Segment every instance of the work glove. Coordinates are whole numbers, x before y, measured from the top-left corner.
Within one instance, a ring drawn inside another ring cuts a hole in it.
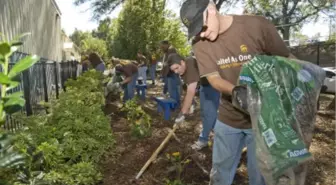
[[[176,116],[175,123],[180,123],[184,122],[185,118],[185,116],[181,111],[177,117]]]
[[[237,108],[243,112],[247,114],[249,114],[248,111],[248,104],[247,99],[248,93],[247,95],[247,90],[246,86],[237,86],[233,88],[232,93],[232,104]]]
[[[127,86],[127,84],[121,84],[120,82],[116,82],[118,83],[115,83],[115,87],[121,91],[122,90],[126,88]]]

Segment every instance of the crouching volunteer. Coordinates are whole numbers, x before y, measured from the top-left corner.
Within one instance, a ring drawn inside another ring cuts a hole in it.
[[[120,89],[121,86],[124,90],[124,94],[123,101],[125,102],[128,100],[132,99],[134,96],[134,90],[136,85],[136,81],[138,76],[138,70],[137,66],[132,63],[130,63],[123,65],[119,64],[115,67],[115,71],[117,74],[121,74],[124,78],[125,79],[121,82],[118,82],[117,85]]]
[[[170,54],[177,53],[175,48],[171,46],[171,44],[167,41],[165,40],[160,42],[160,48],[164,54],[163,59],[163,65],[162,74],[163,78],[166,78],[165,83],[166,84],[167,84],[168,91],[170,98],[174,99],[177,103],[179,107],[180,105],[180,101],[181,85],[181,81],[178,75],[173,72],[169,69],[168,58]]]
[[[88,56],[88,60],[89,60],[91,64],[94,69],[103,73],[105,69],[105,65],[104,62],[100,56],[96,53],[92,53]]]
[[[187,91],[183,101],[181,111],[175,121],[179,123],[184,121],[186,113],[188,113],[193,101],[196,92],[197,84],[200,83],[200,98],[201,114],[202,124],[203,128],[198,139],[191,147],[196,150],[199,150],[207,146],[208,142],[209,133],[213,128],[216,122],[218,105],[219,103],[220,93],[213,88],[204,78],[200,80],[196,59],[193,57],[188,57],[184,60],[182,57],[177,54],[171,54],[168,59],[168,63],[172,71],[180,76],[187,85]]]

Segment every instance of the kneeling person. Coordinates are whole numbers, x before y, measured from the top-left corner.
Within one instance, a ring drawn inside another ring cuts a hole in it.
[[[202,124],[203,128],[201,132],[198,140],[192,145],[192,149],[199,150],[207,146],[209,134],[214,127],[216,122],[217,116],[217,111],[219,104],[220,93],[213,88],[207,81],[205,78],[200,79],[196,59],[193,57],[188,57],[184,60],[182,57],[177,54],[171,54],[168,59],[168,63],[171,70],[175,73],[180,75],[183,80],[187,85],[187,92],[182,104],[181,112],[174,122],[180,122],[184,121],[186,113],[188,113],[193,101],[193,99],[196,93],[197,84],[200,83],[200,96],[201,114]]]
[[[134,89],[136,85],[136,82],[138,74],[138,70],[137,66],[132,63],[129,63],[124,65],[118,64],[115,68],[116,73],[120,73],[123,77],[124,75],[124,79],[122,82],[118,83],[119,87],[123,87],[124,91],[124,95],[123,100],[125,102],[128,100],[132,99],[134,96]]]

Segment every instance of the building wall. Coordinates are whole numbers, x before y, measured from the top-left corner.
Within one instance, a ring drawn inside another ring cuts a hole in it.
[[[63,50],[62,55],[63,55],[62,59],[63,61],[74,60],[80,61],[81,56],[80,54],[80,50],[65,33],[62,33]]]
[[[25,37],[24,44],[20,49],[21,52],[32,54],[36,54],[44,58],[51,60],[60,61],[62,58],[62,48],[63,46],[61,38],[61,14],[54,0],[0,0],[0,33],[5,37],[0,39],[10,40],[23,33],[30,32],[30,36]]]

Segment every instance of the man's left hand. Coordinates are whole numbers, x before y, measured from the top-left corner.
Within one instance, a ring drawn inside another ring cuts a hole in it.
[[[249,114],[248,111],[247,92],[247,88],[244,86],[235,86],[232,91],[232,104],[237,108],[248,114]]]

